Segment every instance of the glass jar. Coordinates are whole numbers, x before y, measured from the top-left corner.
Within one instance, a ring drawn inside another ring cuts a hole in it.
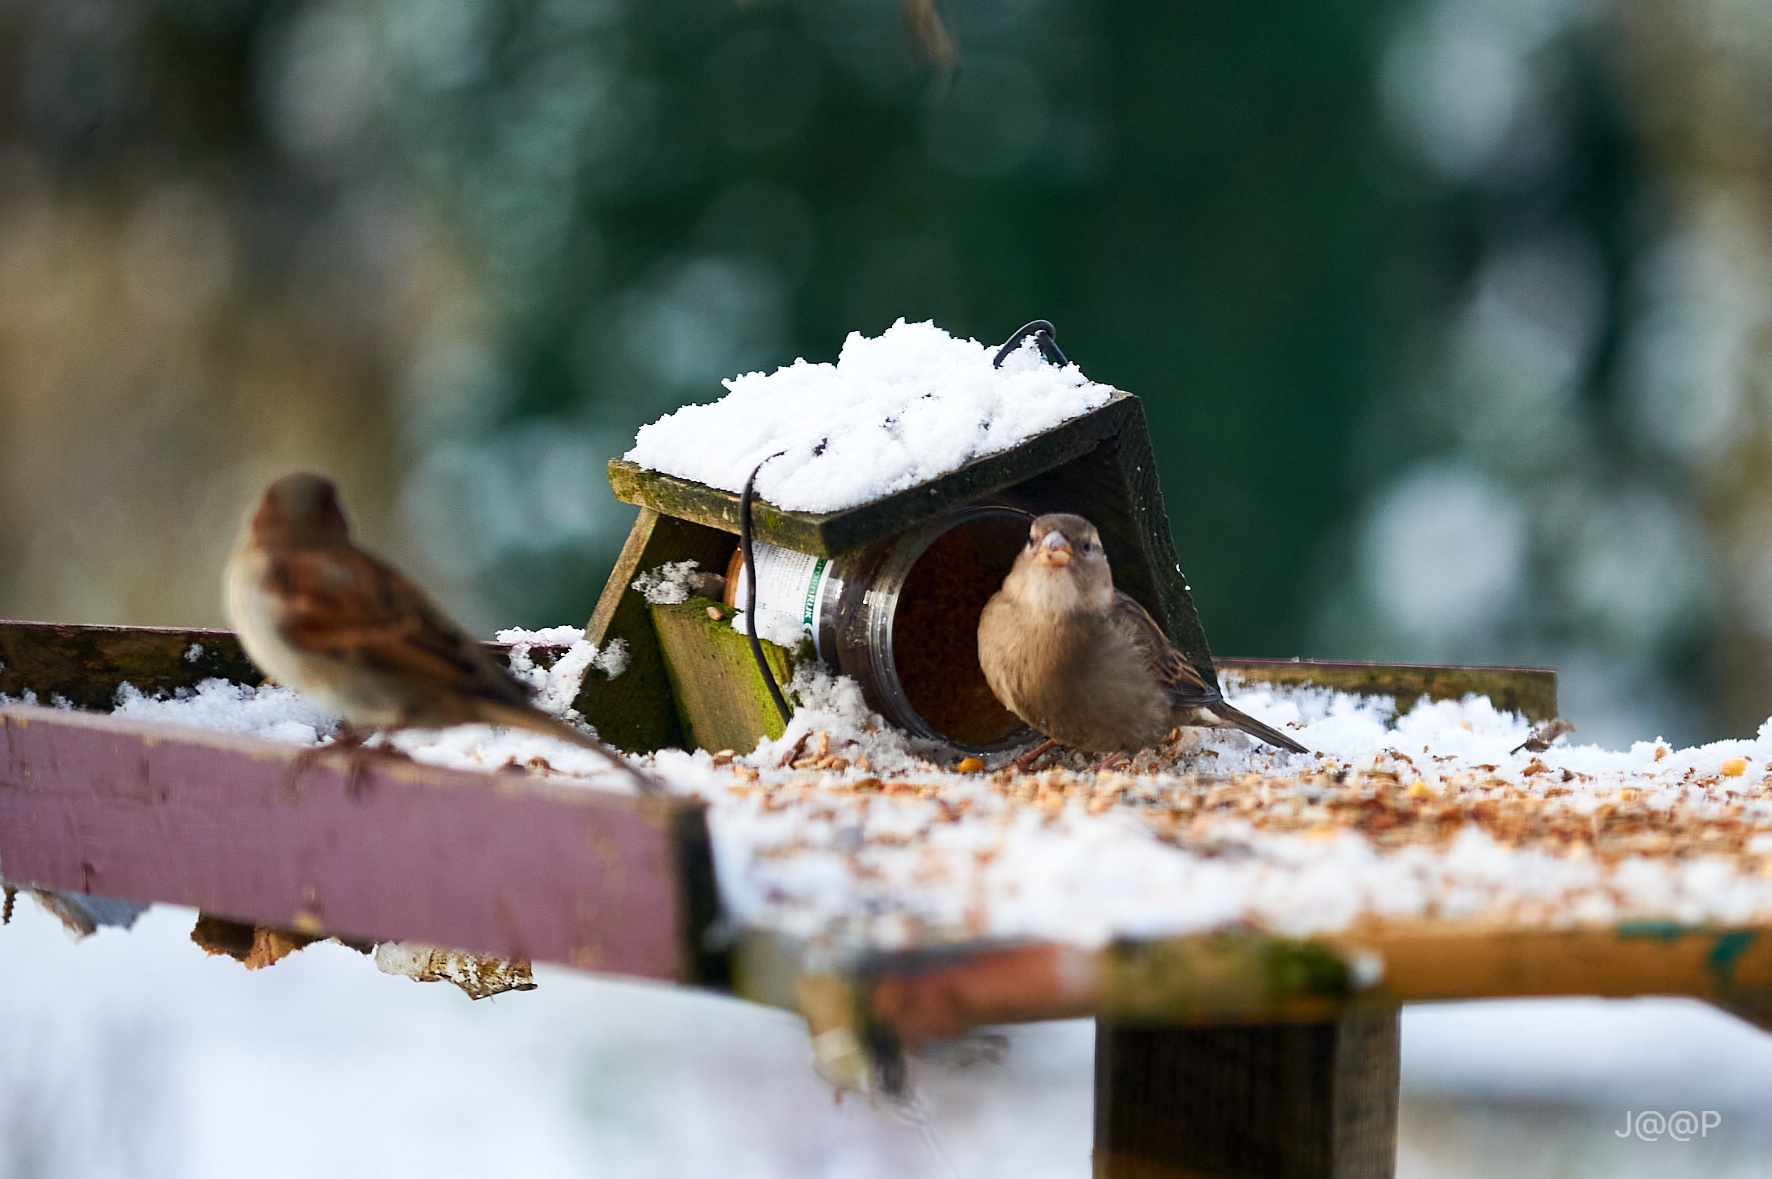
[[[984,605],[1001,584],[1026,540],[1029,515],[1000,505],[978,504],[935,518],[877,544],[834,558],[821,558],[762,543],[754,544],[758,573],[758,609],[797,619],[821,662],[858,681],[870,706],[894,723],[920,737],[941,740],[971,753],[999,752],[1023,744],[1037,735],[997,700],[985,680],[977,655],[977,627]],[[727,577],[726,604],[742,607],[746,595],[742,555],[735,552]]]

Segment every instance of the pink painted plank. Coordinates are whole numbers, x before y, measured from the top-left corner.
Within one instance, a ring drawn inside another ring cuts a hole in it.
[[[457,771],[388,758],[327,752],[300,766],[301,748],[199,729],[23,705],[0,708],[0,873],[10,882],[145,902],[179,903],[250,922],[312,928],[368,940],[416,940],[466,950],[663,980],[700,981],[700,933],[713,914],[705,821],[700,807],[511,775]]]

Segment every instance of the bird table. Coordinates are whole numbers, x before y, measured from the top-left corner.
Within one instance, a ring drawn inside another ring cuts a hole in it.
[[[1757,928],[1685,927],[1669,923],[1553,928],[1543,922],[1474,926],[1455,919],[1362,923],[1331,935],[1292,939],[1249,928],[1088,948],[1059,944],[931,944],[809,968],[801,946],[767,928],[711,943],[719,911],[704,807],[696,803],[613,794],[508,772],[468,772],[106,715],[121,681],[153,690],[185,689],[208,677],[257,682],[229,632],[0,623],[0,693],[55,698],[84,707],[0,706],[0,871],[9,884],[134,902],[179,904],[296,943],[328,934],[359,942],[399,940],[718,990],[796,1011],[807,1019],[822,1072],[843,1083],[894,1085],[902,1049],[996,1023],[1078,1017],[1097,1019],[1096,1174],[1106,1176],[1384,1176],[1394,1165],[1400,1003],[1497,996],[1679,994],[1700,997],[1765,1024],[1772,1015],[1772,936]],[[1392,694],[1475,681],[1544,701],[1544,672],[1363,666],[1328,668],[1326,674]],[[1302,679],[1310,664],[1282,664],[1276,671]]]
[[[722,921],[706,808],[694,801],[613,794],[507,768],[475,772],[109,715],[121,683],[150,694],[188,689],[209,678],[256,685],[259,676],[228,631],[0,623],[0,695],[51,702],[0,704],[0,873],[11,888],[200,909],[199,937],[254,947],[256,965],[320,935],[358,943],[398,941],[713,989],[799,1012],[808,1022],[819,1070],[839,1084],[893,1088],[902,1081],[902,1050],[990,1024],[1086,1016],[1097,1020],[1095,1173],[1099,1176],[1379,1177],[1395,1166],[1399,1004],[1492,996],[1681,994],[1700,997],[1764,1023],[1772,1016],[1772,938],[1757,928],[1439,919],[1362,922],[1304,939],[1249,926],[1090,948],[1061,942],[925,940],[906,950],[813,956],[779,930]],[[756,505],[759,538],[808,554],[840,554],[984,498],[1032,511],[1079,510],[1099,526],[1120,586],[1147,607],[1201,672],[1391,696],[1399,705],[1478,694],[1538,721],[1556,717],[1555,675],[1551,671],[1214,659],[1174,554],[1138,401],[1119,393],[1103,407],[1014,448],[862,509],[817,516]],[[612,462],[616,493],[642,509],[586,636],[629,643],[628,669],[616,679],[588,675],[575,705],[624,750],[745,748],[781,732],[749,653],[715,600],[652,604],[628,587],[642,571],[682,559],[724,568],[737,532],[736,496]],[[770,647],[765,655],[778,677],[806,654]],[[1662,854],[1716,845],[1694,828]]]

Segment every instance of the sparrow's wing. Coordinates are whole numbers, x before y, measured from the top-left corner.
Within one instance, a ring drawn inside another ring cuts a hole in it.
[[[1169,641],[1158,624],[1140,604],[1123,592],[1116,591],[1113,606],[1114,622],[1129,632],[1147,654],[1147,663],[1152,673],[1165,687],[1175,705],[1203,705],[1215,703],[1222,699],[1221,693],[1209,684]]]
[[[424,593],[402,574],[358,548],[283,551],[271,555],[266,581],[279,598],[279,629],[287,641],[301,649],[354,666],[465,695],[486,697],[515,705],[528,703],[527,691],[486,656],[480,645],[431,603]]]

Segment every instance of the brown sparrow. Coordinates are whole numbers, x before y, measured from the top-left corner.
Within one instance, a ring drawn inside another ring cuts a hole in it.
[[[527,688],[515,679],[476,641],[432,603],[411,580],[353,543],[332,481],[313,474],[290,474],[272,483],[238,537],[224,576],[226,607],[247,656],[274,680],[312,696],[351,726],[382,728],[440,728],[469,722],[532,730],[599,753],[652,793],[658,786],[609,747],[532,705]]]
[[[1061,744],[1096,753],[1131,753],[1156,744],[1176,725],[1237,728],[1283,750],[1308,752],[1301,744],[1231,706],[1172,645],[1145,609],[1115,587],[1096,527],[1076,515],[1054,514],[1037,518],[1001,589],[988,601],[981,616],[978,639],[980,663],[990,687],[1002,703],[1032,727]]]

